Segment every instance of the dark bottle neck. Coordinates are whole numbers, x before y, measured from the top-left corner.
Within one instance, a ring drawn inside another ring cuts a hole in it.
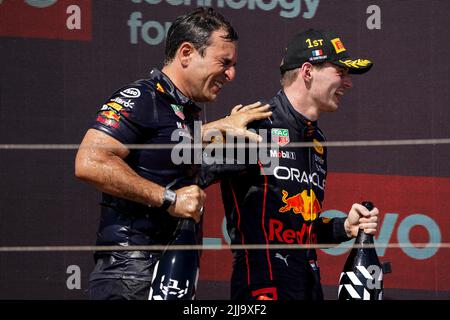
[[[181,218],[180,217],[179,222],[175,232],[175,237],[171,243],[173,244],[194,245],[198,244],[199,240],[197,234],[197,227],[195,222],[193,219]]]
[[[189,219],[185,218],[186,219],[181,219],[178,228],[181,230],[186,230],[194,232],[196,231],[195,221],[193,219]]]
[[[373,235],[370,234],[366,234],[363,230],[359,230],[357,237],[355,241],[355,243],[362,244],[373,244],[374,242],[374,240]]]

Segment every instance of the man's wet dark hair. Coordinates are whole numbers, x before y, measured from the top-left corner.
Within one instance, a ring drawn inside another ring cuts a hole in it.
[[[171,26],[168,31],[165,46],[165,59],[164,64],[166,65],[171,62],[174,58],[177,50],[183,42],[191,42],[202,57],[205,50],[211,43],[211,34],[215,31],[222,30],[226,33],[222,38],[231,42],[238,40],[238,35],[230,23],[222,15],[210,8],[201,7],[189,13],[178,17]]]

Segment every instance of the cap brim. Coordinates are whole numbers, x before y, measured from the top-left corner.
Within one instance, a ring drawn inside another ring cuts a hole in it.
[[[288,65],[284,64],[280,66],[280,69],[281,73],[285,73],[284,72],[298,68],[303,65],[304,62],[299,62],[301,63],[297,63]]]
[[[330,62],[341,67],[348,68],[349,74],[362,74],[367,72],[371,69],[373,65],[372,61],[365,59],[354,59],[348,58],[344,60],[343,59]]]

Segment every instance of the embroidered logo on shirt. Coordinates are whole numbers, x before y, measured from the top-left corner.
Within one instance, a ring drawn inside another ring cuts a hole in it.
[[[123,99],[119,97],[115,97],[115,98],[110,99],[110,101],[115,103],[121,106],[126,108],[131,109],[133,108],[135,103],[130,99]]]
[[[141,96],[141,93],[139,89],[135,88],[128,88],[120,92],[121,96],[125,97],[126,98],[137,98]]]
[[[179,136],[188,138],[189,140],[193,140],[193,138],[191,134],[190,133],[188,126],[185,124],[180,122],[176,122],[178,128],[177,131]]]
[[[185,116],[183,112],[183,106],[174,104],[171,104],[171,106],[175,113],[180,119],[185,120]]]
[[[320,214],[322,210],[320,203],[317,198],[313,190],[310,190],[310,194],[308,194],[308,190],[303,190],[302,192],[289,197],[289,193],[285,190],[282,190],[282,200],[285,205],[279,209],[280,213],[290,212],[292,210],[296,214],[301,214],[305,221],[314,221]]]
[[[158,82],[156,85],[157,92],[158,91],[164,93],[165,93],[165,91],[161,84]]]
[[[321,143],[317,139],[313,139],[314,148],[317,153],[321,155],[325,154],[324,153],[324,149]]]
[[[289,131],[288,129],[278,128],[272,128],[271,131],[272,141],[276,143],[280,146],[284,146],[287,145],[290,141],[289,135]]]
[[[102,111],[98,116],[96,120],[101,123],[109,127],[116,128],[120,127],[119,126],[120,115],[119,117],[115,112],[111,111]]]
[[[284,261],[287,267],[288,267],[288,264],[287,259],[289,255],[286,255],[284,258],[280,253],[276,253],[275,258],[278,258]]]
[[[98,116],[96,120],[102,123],[107,126],[117,129],[119,127],[122,116],[127,117],[129,116],[128,110],[131,109],[125,108],[119,104],[113,101],[111,101],[103,105],[99,112]]]

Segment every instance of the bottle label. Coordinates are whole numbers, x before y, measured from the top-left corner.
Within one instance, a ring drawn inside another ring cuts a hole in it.
[[[379,265],[370,265],[367,267],[359,265],[354,270],[341,273],[339,283],[338,296],[339,300],[382,300],[383,278],[383,272]]]

